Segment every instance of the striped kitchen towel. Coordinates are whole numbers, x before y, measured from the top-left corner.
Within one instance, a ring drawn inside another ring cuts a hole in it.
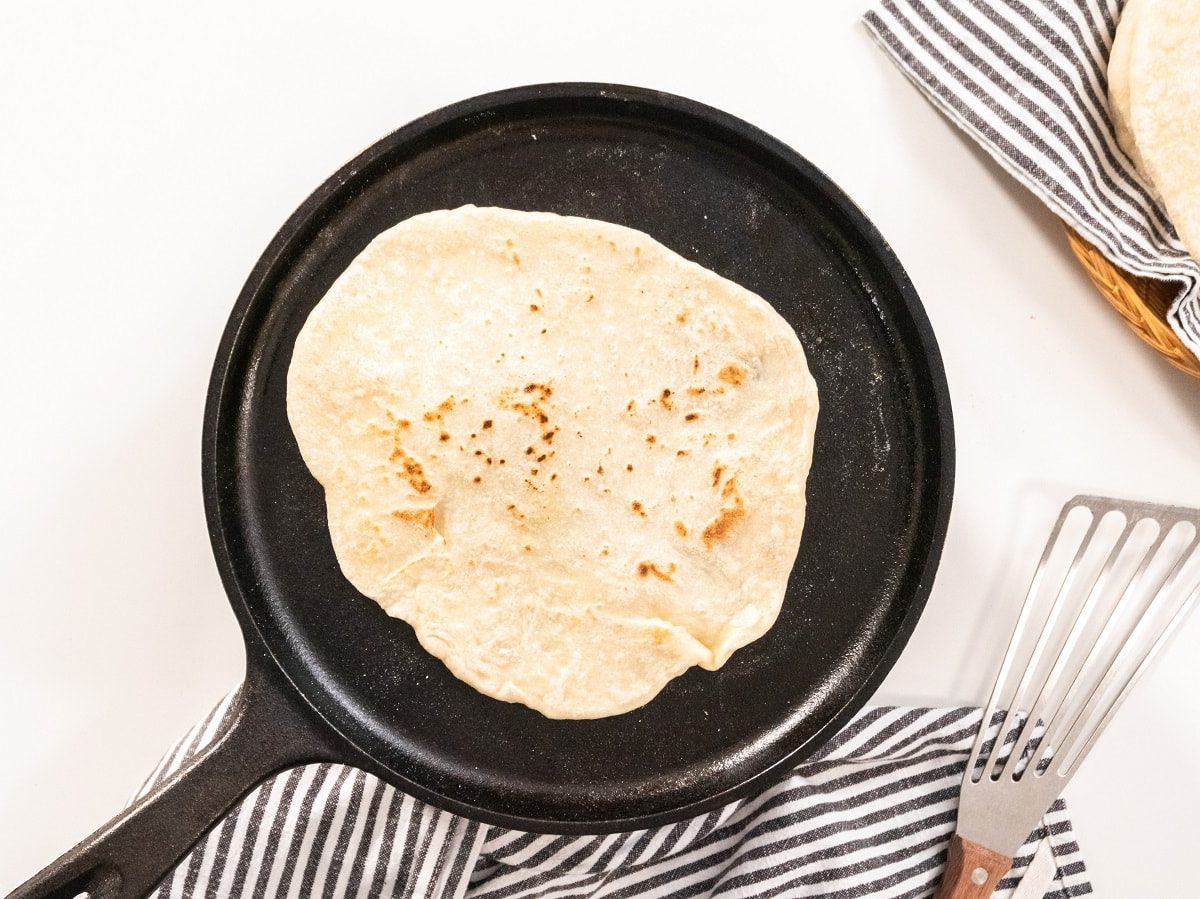
[[[630,833],[577,837],[538,835],[483,825],[431,807],[359,770],[336,764],[311,765],[286,772],[257,787],[193,849],[153,894],[154,899],[189,897],[332,897],[428,899],[568,899],[634,897],[922,897],[933,893],[955,821],[960,779],[980,718],[979,710],[876,708],[867,710],[784,781],[758,795],[675,825]],[[1049,899],[1092,893],[1064,806],[1057,802],[1022,849],[996,896],[1009,896],[1042,840],[1048,841],[1058,869]],[[216,736],[230,703],[228,699],[171,750],[141,790],[147,792]]]
[[[871,35],[930,101],[990,153],[1007,170],[1123,270],[1177,284],[1177,295],[1167,319],[1184,344],[1200,358],[1200,267],[1185,251],[1162,208],[1117,144],[1107,107],[1107,61],[1124,0],[879,0],[864,18]]]

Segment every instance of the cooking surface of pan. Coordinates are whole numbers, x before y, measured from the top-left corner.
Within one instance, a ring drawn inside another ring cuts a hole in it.
[[[631,829],[709,809],[753,788],[808,755],[866,701],[899,653],[926,600],[944,536],[952,487],[953,451],[949,400],[935,341],[908,279],[878,233],[838,189],[804,159],[745,123],[689,101],[645,90],[599,85],[548,85],[490,94],[434,113],[385,138],[333,176],[290,218],[257,265],[238,302],[219,353],[206,416],[204,451],[206,504],[218,562],[243,628],[314,708],[384,777],[440,806],[496,823],[559,833]],[[587,216],[640,229],[684,256],[762,295],[795,327],[804,346],[821,399],[804,537],[779,620],[766,636],[741,650],[718,672],[691,669],[636,712],[594,721],[552,721],[523,706],[495,701],[472,690],[420,647],[411,629],[356,592],[341,574],[330,543],[322,491],[300,458],[286,415],[286,376],[294,340],[308,313],[351,260],[379,232],[416,213],[469,203]]]

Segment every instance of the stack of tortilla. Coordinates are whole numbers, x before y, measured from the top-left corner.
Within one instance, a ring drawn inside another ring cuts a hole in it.
[[[1122,12],[1108,68],[1110,106],[1118,141],[1164,205],[1187,251],[1200,260],[1200,0],[1130,0]]]

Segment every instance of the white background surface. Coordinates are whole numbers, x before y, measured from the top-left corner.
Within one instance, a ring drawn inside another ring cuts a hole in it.
[[[958,489],[942,567],[924,618],[877,700],[944,704],[983,701],[1030,568],[1058,504],[1077,490],[1200,505],[1200,383],[1177,373],[1139,344],[1092,290],[1070,256],[1057,221],[928,106],[869,40],[858,19],[867,0],[793,4],[609,3],[599,6],[564,3],[392,4],[371,9],[225,6],[5,4],[0,13],[0,569],[4,591],[0,639],[0,891],[6,891],[116,811],[170,742],[241,677],[242,648],[210,555],[202,507],[199,459],[202,406],[212,358],[233,299],[261,250],[294,207],[345,160],[388,131],[443,104],[496,88],[552,80],[601,80],[654,86],[720,107],[773,133],[824,168],[876,222],[913,278],[940,340],[954,402],[958,444]],[[1200,621],[1194,621],[1119,716],[1068,792],[1077,831],[1101,897],[1193,896],[1200,788]]]

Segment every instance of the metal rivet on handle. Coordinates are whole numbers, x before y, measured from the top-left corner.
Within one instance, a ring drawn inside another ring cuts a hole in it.
[[[985,884],[988,878],[988,873],[984,867],[976,867],[971,874],[971,880],[974,884],[979,885]]]

